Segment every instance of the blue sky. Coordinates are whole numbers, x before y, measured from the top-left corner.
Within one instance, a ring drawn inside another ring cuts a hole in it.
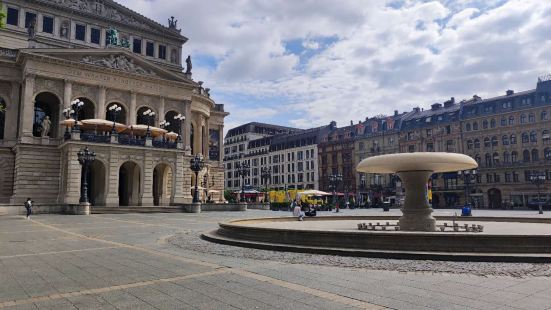
[[[378,114],[390,114],[395,110],[408,111],[417,106],[426,108],[435,102],[442,102],[453,96],[459,100],[477,94],[483,97],[502,95],[507,89],[522,90],[534,88],[538,76],[551,71],[551,59],[548,55],[551,29],[551,1],[521,0],[452,1],[374,0],[367,1],[351,0],[254,1],[250,0],[223,1],[219,0],[123,0],[122,4],[162,23],[174,14],[182,33],[190,39],[183,47],[183,56],[192,55],[194,80],[203,80],[216,101],[224,104],[231,114],[226,121],[226,130],[250,121],[258,121],[305,128],[327,124],[333,119],[342,126]]]

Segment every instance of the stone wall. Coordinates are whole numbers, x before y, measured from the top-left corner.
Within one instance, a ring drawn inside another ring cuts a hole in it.
[[[9,148],[0,148],[0,203],[9,203],[11,197],[13,192],[14,174],[15,157]]]

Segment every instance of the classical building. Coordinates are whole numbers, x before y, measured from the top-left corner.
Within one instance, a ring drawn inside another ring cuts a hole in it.
[[[177,21],[171,18],[166,27],[110,0],[28,0],[24,1],[4,0],[1,7],[7,14],[6,27],[0,30],[0,103],[5,109],[0,120],[0,203],[20,204],[30,196],[37,204],[70,205],[79,203],[81,167],[77,159],[77,152],[87,146],[97,154],[87,178],[91,203],[98,206],[183,204],[190,202],[194,175],[188,167],[192,155],[202,154],[206,163],[199,176],[205,191],[222,192],[224,185],[224,170],[222,159],[224,109],[210,98],[209,89],[192,79],[191,61],[188,57],[185,73],[181,63],[181,47],[187,40],[177,28]],[[64,109],[71,108],[73,100],[80,100],[83,104],[76,113],[83,123],[80,131],[68,132],[60,123],[65,119]],[[180,136],[176,142],[163,135],[167,131]],[[216,201],[223,201],[223,195],[213,196]],[[156,128],[164,125],[166,131]]]

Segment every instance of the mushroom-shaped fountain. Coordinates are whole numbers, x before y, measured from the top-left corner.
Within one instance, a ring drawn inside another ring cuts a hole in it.
[[[364,159],[357,165],[357,171],[364,173],[396,173],[400,178],[405,188],[405,199],[402,211],[402,215],[399,220],[399,226],[401,231],[436,231],[436,220],[431,216],[432,210],[428,200],[427,189],[427,183],[430,176],[434,173],[448,172],[461,170],[474,169],[478,166],[475,160],[468,156],[463,154],[438,152],[419,152],[415,153],[401,153],[376,156]]]

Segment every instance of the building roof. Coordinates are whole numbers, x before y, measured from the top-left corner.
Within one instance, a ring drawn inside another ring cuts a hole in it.
[[[248,133],[254,133],[270,135],[275,135],[283,133],[289,133],[296,132],[304,130],[301,129],[289,127],[271,124],[256,122],[250,122],[231,129],[227,131],[226,138],[228,138],[237,135]]]

